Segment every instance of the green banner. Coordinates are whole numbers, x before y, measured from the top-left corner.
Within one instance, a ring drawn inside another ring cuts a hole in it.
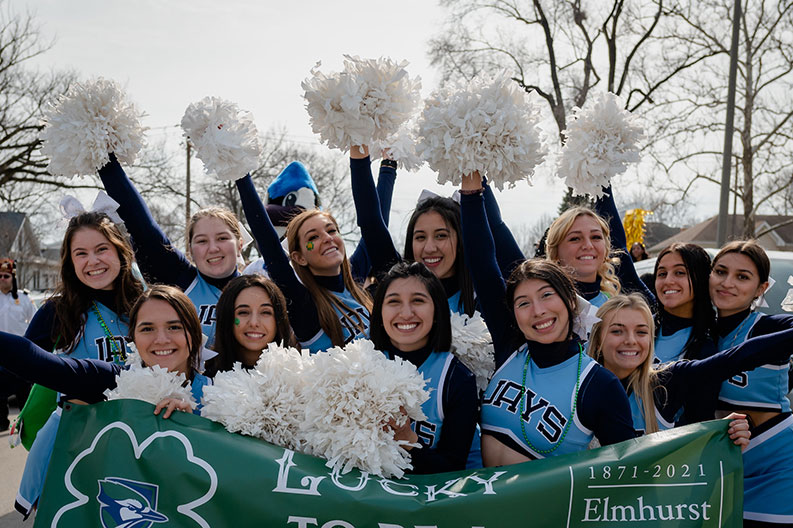
[[[675,429],[601,449],[498,468],[391,479],[386,479],[355,471],[342,476],[331,472],[321,459],[297,453],[251,438],[229,433],[219,424],[190,414],[175,413],[168,421],[153,415],[151,405],[138,401],[118,400],[90,406],[66,405],[35,526],[127,528],[175,527],[410,528],[641,526],[646,527],[742,527],[742,461],[739,449],[726,436],[726,421],[716,421]]]

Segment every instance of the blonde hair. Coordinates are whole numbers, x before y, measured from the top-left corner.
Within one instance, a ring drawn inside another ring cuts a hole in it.
[[[583,207],[575,207],[565,211],[552,223],[548,231],[545,244],[546,256],[549,260],[559,262],[559,246],[572,228],[574,222],[581,216],[588,216],[596,222],[603,232],[606,251],[606,257],[599,267],[597,273],[601,280],[600,289],[610,297],[619,294],[621,288],[619,280],[615,272],[615,266],[619,264],[619,259],[615,257],[608,257],[611,250],[610,230],[607,222],[600,216],[590,209]]]
[[[193,214],[187,226],[185,235],[186,241],[186,247],[188,255],[192,258],[191,244],[194,233],[194,229],[197,222],[204,218],[215,218],[224,222],[238,242],[242,240],[242,234],[239,220],[233,212],[225,208],[214,206],[203,208]]]
[[[633,391],[639,399],[641,411],[645,422],[645,429],[648,434],[659,431],[657,419],[655,415],[654,392],[661,387],[658,378],[658,371],[653,368],[655,329],[652,313],[644,298],[639,294],[633,293],[628,295],[616,295],[605,302],[597,311],[597,315],[601,320],[594,325],[590,337],[588,352],[598,363],[603,364],[604,360],[602,345],[604,340],[604,333],[619,310],[628,309],[639,311],[644,317],[650,329],[650,341],[648,355],[639,367],[629,374],[627,388]]]
[[[366,332],[367,326],[357,313],[350,314],[350,310],[334,295],[318,284],[308,266],[301,265],[292,257],[292,265],[299,279],[308,290],[314,300],[317,310],[321,327],[328,335],[335,346],[344,346],[344,340],[342,326],[339,319],[339,315],[360,332]],[[313,217],[321,215],[326,217],[338,228],[338,224],[331,214],[315,209],[302,212],[291,219],[287,227],[288,250],[291,258],[293,252],[300,252],[301,244],[299,238],[299,230],[306,221]],[[345,255],[341,265],[341,272],[344,285],[354,298],[371,313],[373,306],[372,300],[368,293],[364,290],[353,280],[350,265],[345,250]]]

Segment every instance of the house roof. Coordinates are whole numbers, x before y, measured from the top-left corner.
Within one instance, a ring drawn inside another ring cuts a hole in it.
[[[673,242],[691,243],[706,247],[716,247],[718,216],[714,216],[689,228],[684,229],[661,241],[649,248],[649,252],[657,252]],[[730,214],[728,219],[727,228],[727,240],[742,239],[743,222],[743,215]],[[755,224],[758,228],[762,225],[773,226],[784,222],[793,220],[793,216],[785,215],[755,215]],[[773,231],[775,239],[782,245],[793,245],[793,222]]]
[[[8,256],[11,247],[23,225],[26,216],[24,213],[10,212],[0,212],[0,257]]]

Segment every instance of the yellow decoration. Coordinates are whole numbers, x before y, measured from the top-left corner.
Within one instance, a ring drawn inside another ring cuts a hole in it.
[[[630,249],[635,242],[644,243],[645,227],[645,218],[653,213],[651,211],[640,209],[631,209],[626,212],[623,220],[623,224],[626,234],[627,248]]]

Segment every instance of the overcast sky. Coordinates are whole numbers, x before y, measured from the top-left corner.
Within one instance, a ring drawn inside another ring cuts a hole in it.
[[[437,86],[438,78],[427,58],[428,41],[442,25],[443,13],[434,0],[403,0],[396,2],[306,1],[268,2],[257,0],[134,0],[9,0],[14,12],[30,11],[40,23],[43,36],[56,39],[54,47],[36,61],[39,67],[72,68],[84,78],[100,76],[114,79],[125,85],[131,97],[148,116],[146,121],[152,141],[166,135],[174,148],[178,148],[182,130],[176,128],[187,105],[209,94],[228,99],[253,112],[260,132],[279,125],[287,128],[291,140],[320,145],[310,129],[300,84],[318,60],[325,71],[340,70],[344,53],[368,57],[386,56],[410,61],[409,72],[422,78],[424,96]],[[524,184],[498,195],[507,223],[515,229],[532,224],[543,214],[555,214],[562,196],[562,183],[542,173],[534,178],[534,187]],[[392,231],[404,232],[406,214],[412,209],[423,186],[449,196],[454,189],[436,185],[433,172],[426,167],[414,175],[400,171],[395,191]]]

